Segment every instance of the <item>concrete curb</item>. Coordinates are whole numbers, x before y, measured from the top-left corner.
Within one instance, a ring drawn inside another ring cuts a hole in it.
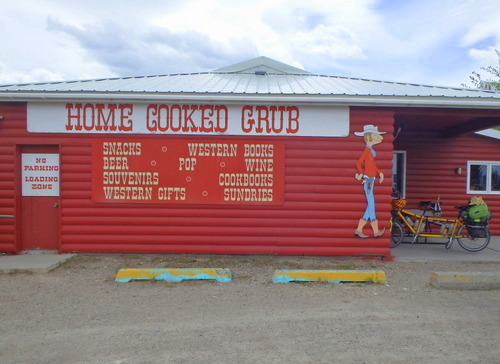
[[[500,289],[500,272],[432,272],[430,279],[430,284],[434,287],[440,289],[478,290],[489,290]]]
[[[183,280],[215,280],[219,282],[232,282],[232,274],[230,270],[226,268],[195,268],[177,269],[165,268],[155,269],[153,268],[145,269],[125,268],[118,271],[115,280],[117,282],[128,282],[134,280],[164,280],[170,282],[179,282]]]
[[[288,283],[293,281],[306,282],[326,282],[331,283],[354,282],[365,282],[386,284],[387,282],[385,272],[381,271],[363,271],[341,270],[337,271],[325,270],[277,270],[274,274],[272,280],[275,283]]]
[[[20,255],[0,257],[0,273],[8,274],[13,273],[47,273],[77,255],[75,254],[23,254]]]

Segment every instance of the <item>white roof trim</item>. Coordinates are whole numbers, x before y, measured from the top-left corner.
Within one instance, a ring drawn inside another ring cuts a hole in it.
[[[0,99],[16,101],[43,101],[84,100],[88,101],[117,100],[144,101],[169,102],[223,102],[229,103],[234,102],[289,103],[299,102],[303,103],[330,104],[347,104],[351,106],[388,106],[411,107],[451,107],[484,108],[500,109],[500,99],[477,98],[467,97],[463,98],[439,96],[398,96],[348,95],[307,95],[241,94],[199,93],[166,93],[130,92],[112,93],[90,92],[45,92],[0,92]]]
[[[492,129],[488,129],[484,130],[476,132],[476,134],[497,139],[500,139],[500,130]]]

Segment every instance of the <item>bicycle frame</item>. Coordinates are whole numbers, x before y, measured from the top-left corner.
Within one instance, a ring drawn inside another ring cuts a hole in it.
[[[412,236],[412,245],[416,242],[418,238],[443,238],[448,240],[445,245],[446,249],[450,249],[455,238],[459,245],[464,249],[471,252],[476,252],[486,248],[489,243],[491,237],[488,227],[488,219],[481,220],[477,219],[471,220],[468,213],[469,206],[454,206],[459,210],[457,218],[452,219],[440,217],[442,212],[440,208],[438,195],[438,202],[434,203],[427,201],[420,202],[426,206],[422,213],[405,210],[406,201],[398,199],[393,205],[391,224],[391,248],[398,246],[405,237]],[[439,232],[433,232],[431,228],[434,224],[440,227]]]
[[[430,238],[444,238],[448,239],[447,245],[452,243],[452,240],[456,238],[463,238],[467,235],[458,235],[457,233],[464,224],[459,218],[452,219],[432,216],[427,216],[411,212],[411,211],[400,209],[396,211],[396,216],[400,222],[405,226],[413,237],[412,244],[416,242],[419,237]],[[447,224],[450,228],[445,228],[443,232],[436,233],[427,231],[425,231],[425,227],[429,224],[434,224],[442,226]],[[406,217],[413,218],[412,223],[408,222]]]

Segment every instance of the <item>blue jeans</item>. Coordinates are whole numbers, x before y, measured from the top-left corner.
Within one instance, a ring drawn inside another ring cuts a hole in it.
[[[377,220],[375,210],[374,189],[375,181],[375,177],[370,177],[364,176],[363,186],[367,202],[367,206],[364,214],[362,220],[372,221]]]

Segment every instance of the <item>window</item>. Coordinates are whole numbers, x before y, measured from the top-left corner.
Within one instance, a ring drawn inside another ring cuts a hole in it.
[[[474,194],[500,194],[500,162],[468,161],[468,174],[467,193]]]
[[[392,194],[394,198],[405,198],[405,194],[406,190],[405,186],[406,180],[406,152],[402,151],[393,151],[392,189]]]

